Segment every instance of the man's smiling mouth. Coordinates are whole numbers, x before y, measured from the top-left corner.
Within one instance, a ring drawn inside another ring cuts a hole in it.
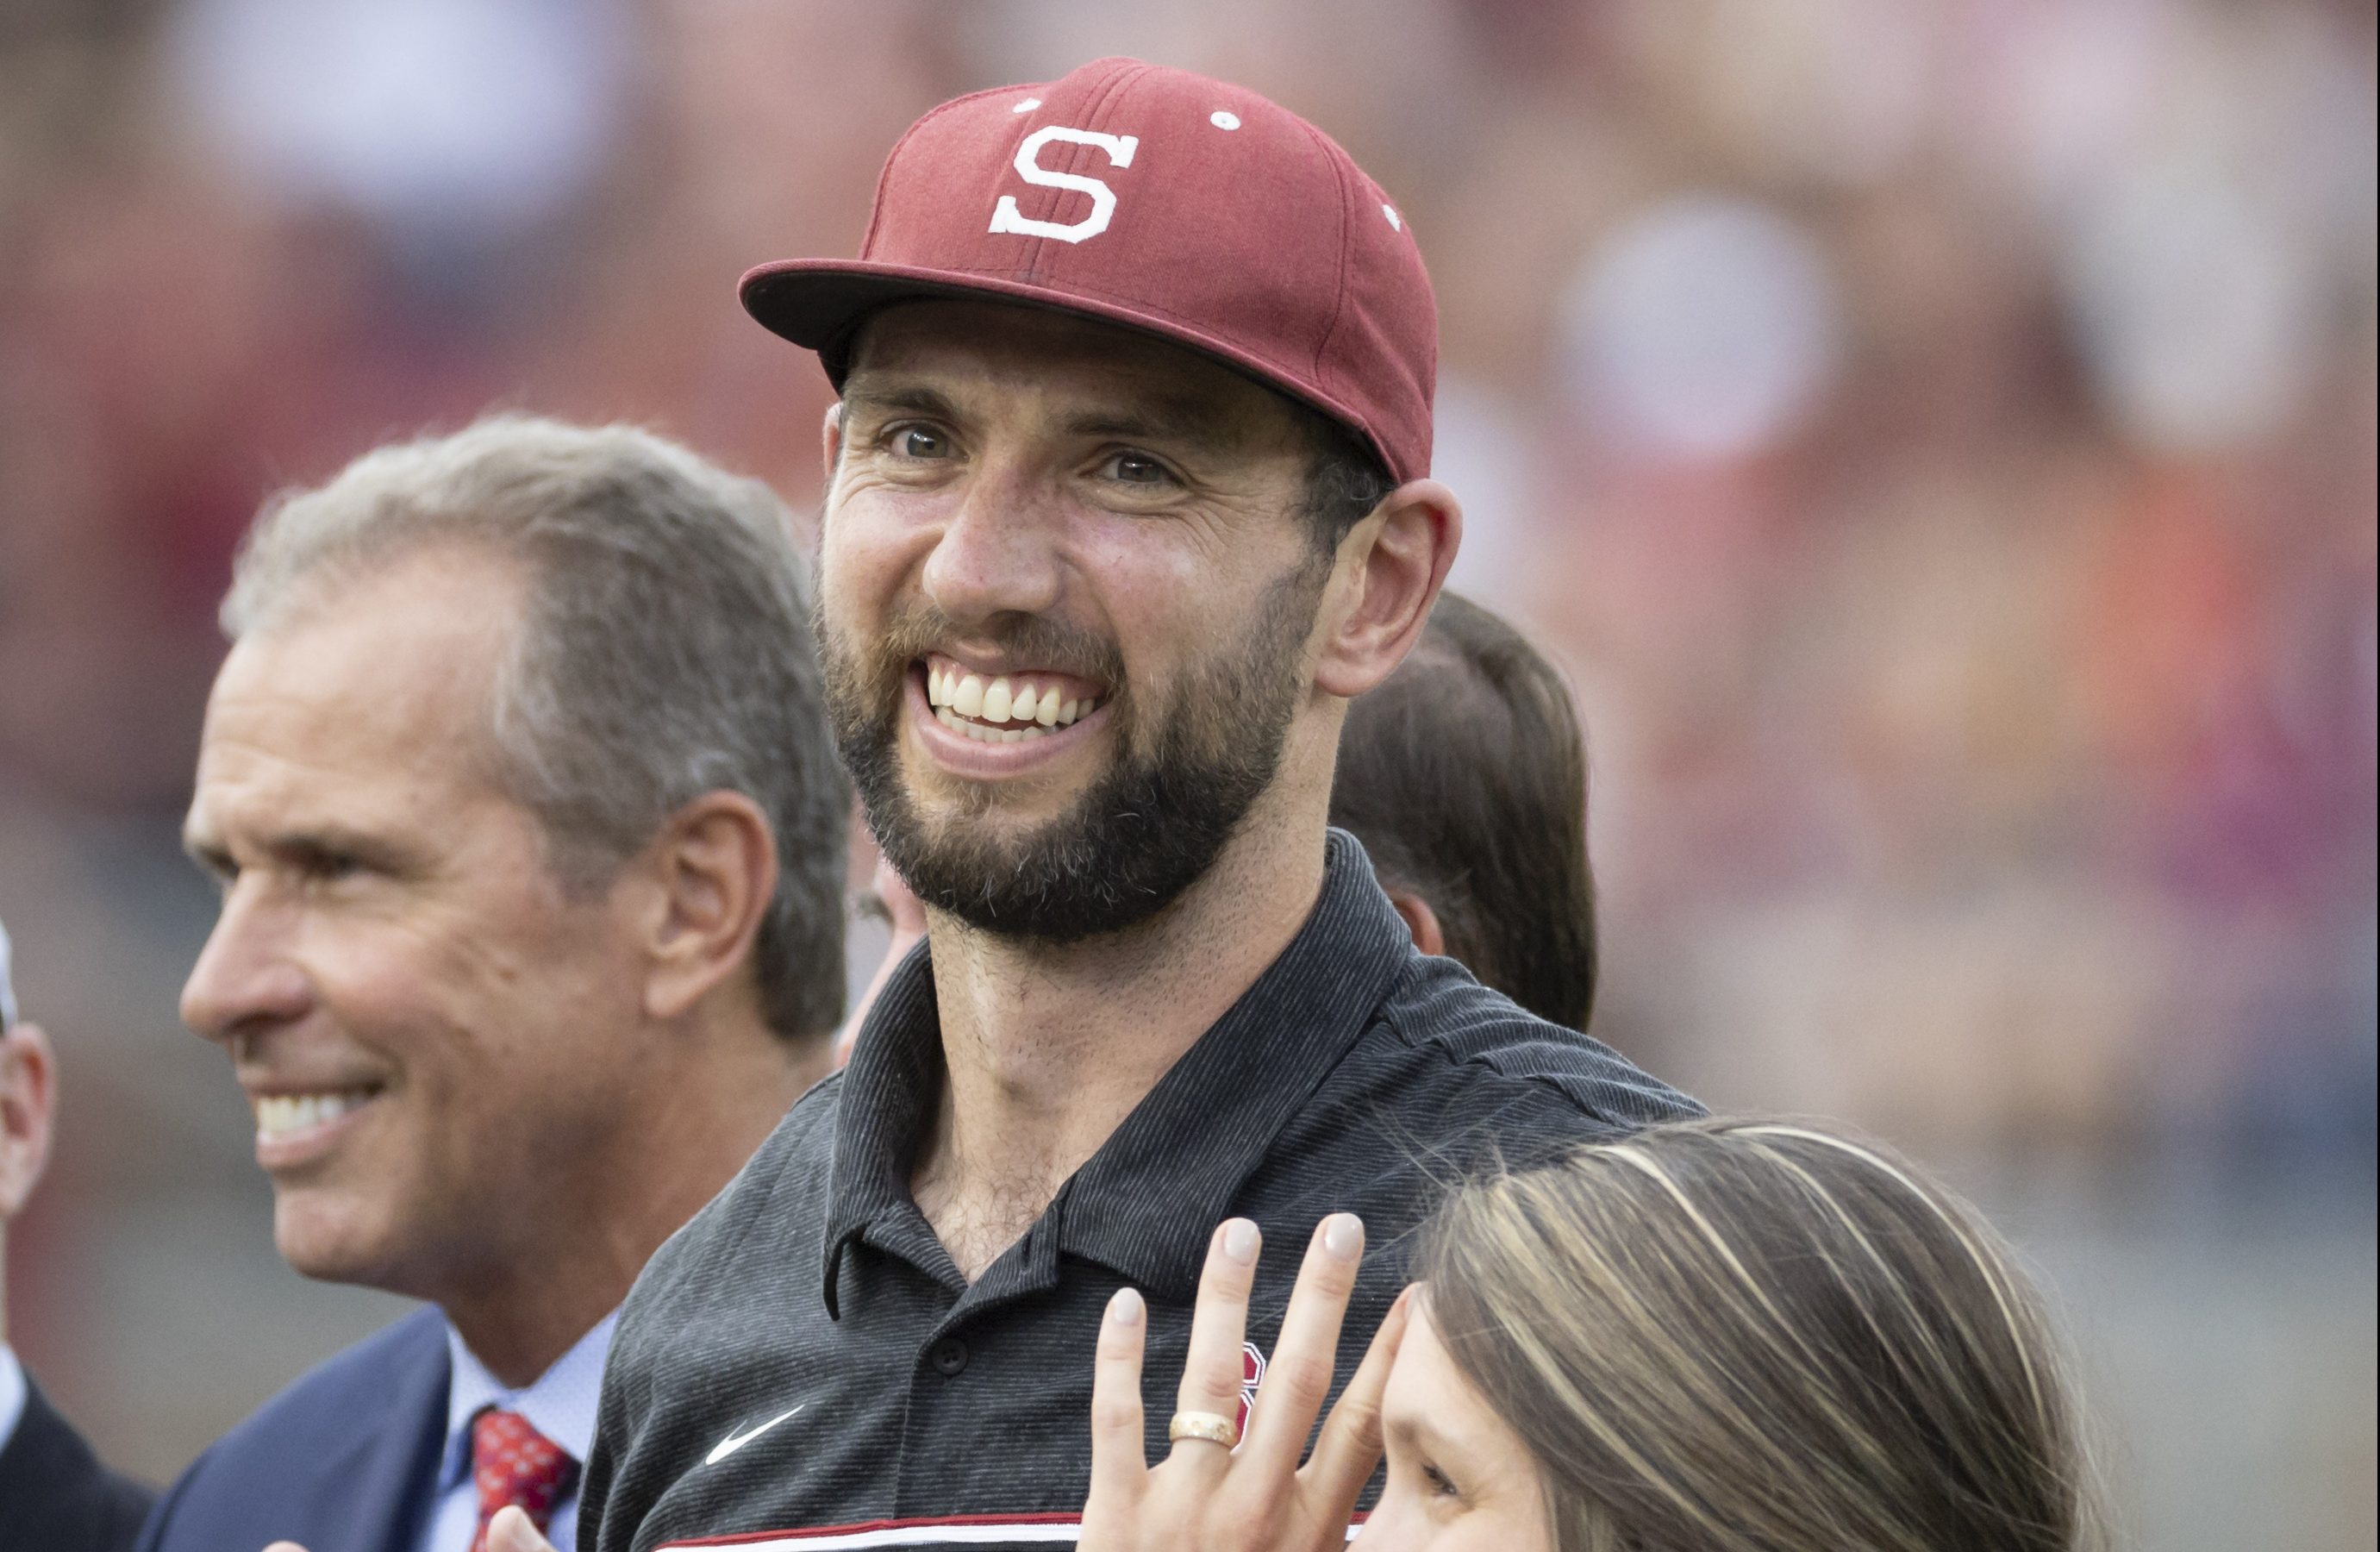
[[[251,1101],[259,1140],[275,1140],[289,1137],[334,1122],[370,1101],[380,1091],[375,1087],[358,1087],[301,1094],[282,1094],[254,1096]]]
[[[988,743],[1028,742],[1072,724],[1097,709],[1106,698],[1103,687],[1055,671],[1027,671],[987,676],[938,654],[925,660],[925,681],[928,702],[937,720],[952,730]]]

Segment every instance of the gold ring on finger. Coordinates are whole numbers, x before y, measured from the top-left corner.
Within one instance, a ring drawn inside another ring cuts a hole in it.
[[[1228,1449],[1235,1448],[1240,1441],[1240,1427],[1233,1419],[1217,1413],[1194,1411],[1184,1411],[1174,1413],[1169,1423],[1168,1438],[1174,1442],[1189,1439],[1218,1444]]]

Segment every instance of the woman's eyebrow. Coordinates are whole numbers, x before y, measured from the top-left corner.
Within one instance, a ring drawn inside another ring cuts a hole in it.
[[[1383,1436],[1395,1438],[1426,1453],[1445,1453],[1450,1442],[1428,1420],[1410,1413],[1386,1417],[1383,1422]]]

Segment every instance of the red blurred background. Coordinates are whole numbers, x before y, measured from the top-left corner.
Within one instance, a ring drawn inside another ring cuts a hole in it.
[[[1433,270],[1443,318],[1439,468],[1471,512],[1456,584],[1518,617],[1572,672],[1590,727],[1608,974],[1597,1033],[1713,1102],[1845,1116],[1915,1149],[1987,1201],[2042,1266],[2084,1350],[2127,1513],[2143,1546],[2369,1546],[2374,1533],[2375,75],[2373,6],[2338,0],[1217,0],[1197,8],[1124,0],[11,0],[0,16],[0,914],[17,939],[20,997],[58,1041],[65,1070],[62,1155],[9,1249],[13,1340],[120,1461],[161,1479],[292,1373],[395,1310],[395,1300],[305,1285],[274,1259],[244,1108],[217,1054],[178,1029],[173,1005],[212,906],[176,848],[231,549],[261,497],[387,439],[503,406],[651,425],[813,504],[823,376],[735,308],[734,277],[762,259],[856,251],[879,164],[904,125],[940,98],[1124,52],[1232,78],[1320,122],[1398,199]]]

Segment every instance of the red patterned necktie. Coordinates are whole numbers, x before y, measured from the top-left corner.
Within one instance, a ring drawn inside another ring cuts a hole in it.
[[[472,1424],[472,1467],[480,1501],[478,1528],[469,1552],[486,1552],[489,1522],[497,1511],[509,1505],[523,1508],[540,1533],[545,1532],[555,1505],[575,1479],[579,1466],[565,1450],[541,1435],[522,1414],[491,1408],[477,1413]]]

